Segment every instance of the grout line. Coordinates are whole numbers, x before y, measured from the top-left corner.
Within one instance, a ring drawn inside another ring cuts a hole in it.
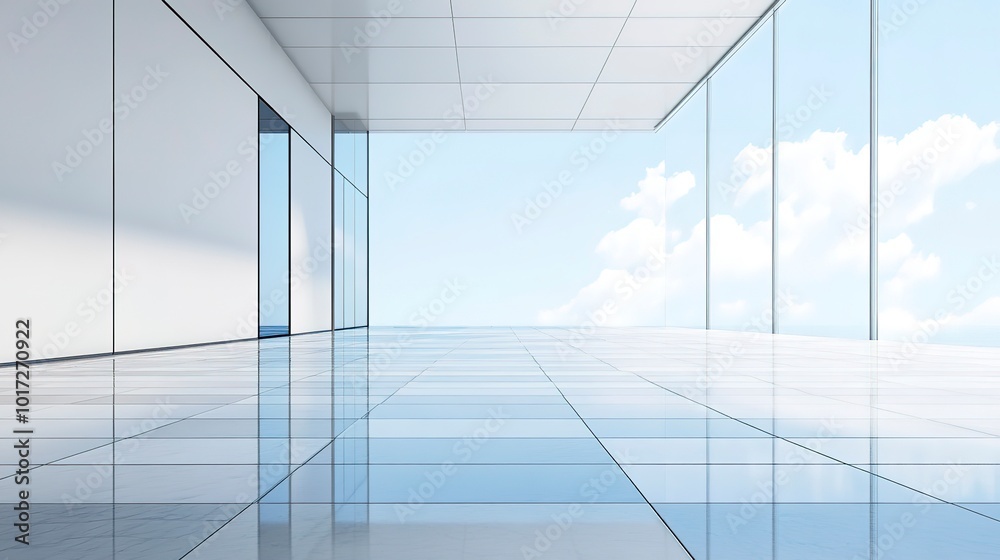
[[[855,469],[904,488],[943,504],[948,504],[993,521],[1000,522],[1000,519],[991,516],[966,507],[958,503],[947,501],[905,484],[882,476],[856,465],[841,460],[801,444],[786,437],[771,433],[751,423],[725,413],[718,409],[681,394],[671,389],[634,372],[622,370],[616,366],[568,342],[556,339],[576,349],[586,355],[612,368],[621,373],[630,374],[687,401],[706,408],[714,413],[752,429],[763,433],[770,437],[780,439],[792,445],[826,458],[844,466]]]
[[[691,560],[693,560],[694,556],[673,530],[662,516],[636,484],[614,456],[607,448],[604,443],[596,434],[584,418],[579,413],[574,406],[565,395],[560,387],[553,381],[551,377],[540,364],[535,356],[521,340],[517,334],[515,329],[511,328],[512,333],[541,372],[545,375],[549,382],[558,392],[588,430],[593,438],[602,448],[612,460],[616,466],[663,524],[688,555]]]

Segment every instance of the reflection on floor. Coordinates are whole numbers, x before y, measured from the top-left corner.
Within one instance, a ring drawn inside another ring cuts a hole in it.
[[[39,365],[33,371],[32,462],[30,548],[14,542],[16,452],[13,381],[3,386],[0,470],[0,557],[23,559],[524,559],[986,559],[1000,556],[1000,350],[879,343],[670,329],[607,329],[585,334],[559,329],[378,329],[341,332]]]

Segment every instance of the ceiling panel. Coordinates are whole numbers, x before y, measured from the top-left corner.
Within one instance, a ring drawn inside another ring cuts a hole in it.
[[[736,42],[757,20],[756,18],[735,18],[729,18],[724,22],[701,18],[629,18],[617,43],[618,46],[664,46],[705,47],[714,46],[727,48]]]
[[[690,17],[723,18],[731,16],[759,17],[773,4],[775,0],[637,0],[631,17]]]
[[[577,121],[573,119],[565,119],[561,120],[553,119],[538,119],[528,120],[506,119],[470,119],[466,121],[466,130],[471,131],[572,131]]]
[[[474,98],[479,101],[475,110],[467,111],[467,118],[486,119],[576,119],[593,85],[587,84],[498,84],[492,92],[482,96],[475,86],[463,83],[463,98],[469,102]]]
[[[726,52],[726,47],[705,47],[700,57],[691,57],[686,47],[615,47],[600,78],[600,82],[659,83],[696,82],[708,72],[714,62]]]
[[[458,48],[462,82],[482,80],[500,83],[532,83],[585,82],[592,83],[596,81],[611,49],[607,47],[528,47],[524,48]]]
[[[286,52],[310,83],[455,83],[459,81],[455,48],[365,48],[346,53],[339,49],[307,48],[285,48]]]
[[[374,130],[595,130],[608,120],[620,120],[627,129],[652,129],[771,7],[772,0],[258,0],[247,0],[329,109],[340,118],[358,119]]]
[[[338,108],[337,117],[345,119],[350,118],[385,120],[443,120],[451,122],[464,120],[464,111],[462,107],[461,88],[458,84],[444,83],[446,84],[323,84],[313,85],[314,89],[324,102],[336,104]]]
[[[451,18],[406,18],[392,21],[390,25],[381,26],[372,20],[360,18],[270,18],[263,21],[274,37],[284,47],[335,47],[349,51],[354,48],[373,47],[454,47]]]
[[[582,119],[640,119],[647,118],[651,115],[664,115],[685,96],[694,84],[634,84],[600,83],[595,85],[580,117]]]
[[[447,84],[371,84],[369,92],[369,113],[371,119],[436,119],[453,123],[465,117],[462,107],[461,89],[457,84],[449,83]]]
[[[563,18],[582,17],[627,17],[635,0],[505,0],[495,1],[473,0],[452,0],[454,11],[454,17],[532,17],[548,19],[553,26],[558,26]]]
[[[539,47],[562,46],[594,46],[611,47],[626,21],[626,18],[572,18],[557,26],[553,27],[549,21],[543,18],[455,18],[455,31],[457,42],[460,47]]]
[[[337,117],[343,119],[369,119],[370,84],[312,84],[313,89],[324,103],[329,107],[336,106],[339,112]]]
[[[441,131],[460,131],[465,130],[463,126],[456,127],[451,123],[437,119],[408,119],[386,120],[376,120],[374,119],[367,122],[369,131],[388,132],[404,132],[409,131],[418,132]]]
[[[575,131],[604,131],[608,130],[629,131],[650,131],[657,125],[660,119],[602,119],[598,120],[590,119],[579,119],[574,128]]]
[[[449,0],[398,0],[398,7],[394,12],[389,12],[390,2],[386,0],[247,0],[260,18],[279,17],[323,17],[386,18],[386,13],[395,18],[416,17],[451,17],[451,10]]]

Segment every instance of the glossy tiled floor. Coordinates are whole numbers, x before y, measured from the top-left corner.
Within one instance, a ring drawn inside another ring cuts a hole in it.
[[[39,365],[33,374],[32,459],[30,548],[14,543],[13,381],[2,389],[0,472],[0,558],[35,559],[532,559],[959,559],[1000,558],[1000,350],[892,344],[668,329],[606,329],[583,336],[567,329],[373,329],[213,346]]]

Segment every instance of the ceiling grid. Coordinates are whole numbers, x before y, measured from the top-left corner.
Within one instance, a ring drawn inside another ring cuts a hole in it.
[[[612,123],[624,130],[651,130],[770,7],[774,0],[507,0],[495,3],[478,0],[247,0],[332,113],[346,120],[359,120],[372,131],[455,130],[457,108],[465,130],[600,130]]]

